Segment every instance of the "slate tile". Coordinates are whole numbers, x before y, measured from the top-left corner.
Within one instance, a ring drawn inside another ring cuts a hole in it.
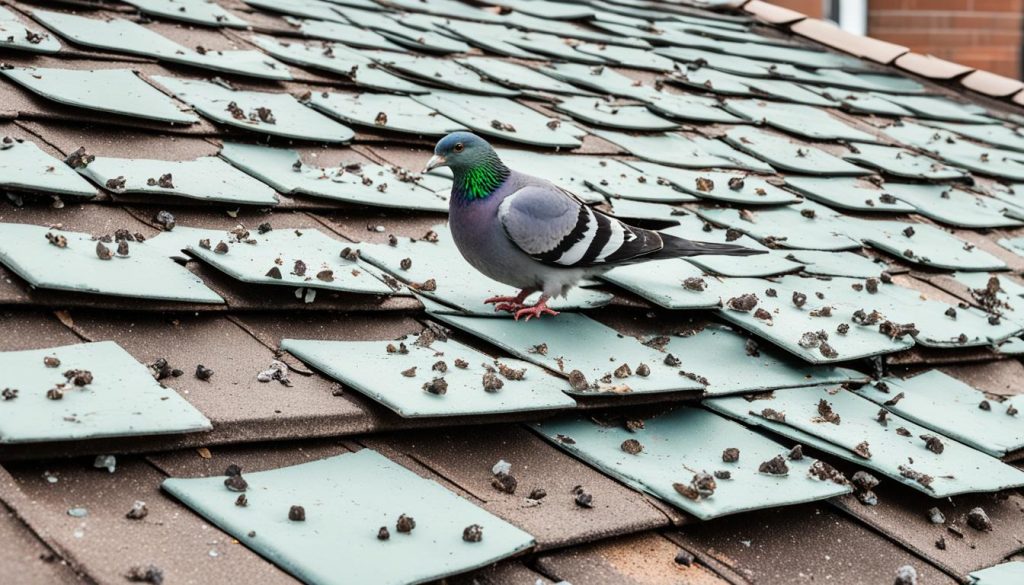
[[[64,13],[34,9],[32,16],[71,42],[94,49],[138,55],[215,71],[264,79],[286,80],[291,79],[291,74],[283,64],[258,51],[253,50],[219,49],[199,46],[196,50],[180,44],[152,29],[121,18],[94,19]]]
[[[6,242],[0,249],[0,257],[4,264],[37,287],[52,289],[137,298],[204,303],[223,303],[223,299],[204,285],[202,281],[154,250],[136,242],[129,244],[129,254],[125,256],[116,253],[118,243],[104,244],[111,257],[105,260],[98,256],[98,244],[91,235],[77,232],[52,231],[43,226],[23,224],[1,224],[0,229]],[[51,244],[46,237],[49,233],[59,244]],[[59,247],[61,235],[67,243],[65,248]]]
[[[383,0],[383,5],[415,13],[423,13],[465,20],[489,22],[488,21],[498,20],[498,16],[491,12],[453,0],[438,0],[426,5],[415,0]]]
[[[954,270],[975,271],[1005,269],[1006,263],[989,251],[968,241],[969,229],[951,233],[947,230],[928,224],[891,221],[872,221],[859,224],[854,233],[872,246],[895,256],[904,262]],[[912,236],[908,236],[907,227],[914,229]]]
[[[271,37],[257,35],[250,40],[269,54],[283,61],[324,71],[331,74],[339,75],[358,86],[382,91],[400,93],[427,93],[428,88],[397,76],[381,68],[376,67],[374,62],[368,57],[355,50],[338,43],[323,43],[317,46],[295,42],[284,44]]]
[[[620,66],[659,72],[669,72],[675,70],[672,60],[658,54],[654,50],[595,43],[581,43],[574,48],[578,51],[593,55]]]
[[[1002,148],[1018,151],[1024,151],[1024,140],[1016,128],[1000,124],[980,124],[947,122],[925,120],[921,122],[926,125],[944,129],[966,137]]]
[[[978,405],[988,400],[982,392],[937,370],[931,370],[906,379],[890,378],[885,379],[893,394],[904,393],[903,398],[893,405],[883,404],[893,397],[871,385],[864,387],[859,394],[881,405],[888,410],[994,457],[1003,458],[1024,447],[1024,434],[1017,418],[1007,413],[1008,408],[1017,401],[1010,399],[1002,403],[994,401],[989,402],[988,411]]]
[[[226,203],[272,206],[278,203],[274,190],[234,168],[218,157],[204,157],[189,161],[176,161],[130,158],[98,157],[85,167],[77,169],[79,173],[91,179],[99,186],[117,194],[132,194],[159,203],[165,198],[177,197]]]
[[[912,116],[913,112],[895,103],[886,100],[878,94],[868,92],[852,90],[840,87],[817,86],[807,85],[806,88],[840,104],[841,108],[847,111],[862,114],[873,114],[887,116]]]
[[[769,242],[785,248],[832,251],[853,250],[860,248],[860,244],[847,233],[851,231],[847,218],[828,208],[806,200],[804,203],[742,212],[736,209],[717,208],[701,208],[694,211],[702,218],[719,225],[723,225],[751,236],[762,242]]]
[[[895,176],[915,179],[938,180],[955,180],[966,179],[969,173],[956,167],[944,165],[929,157],[912,151],[900,148],[874,144],[858,143],[849,146],[852,153],[843,156],[844,160],[881,171]]]
[[[0,183],[5,189],[49,192],[72,197],[93,198],[97,191],[60,160],[49,155],[34,142],[16,136],[4,135],[0,139]]]
[[[629,161],[627,164],[647,173],[668,180],[675,188],[690,194],[699,199],[749,205],[775,205],[800,202],[799,197],[772,184],[759,176],[700,170],[687,170],[641,162]]]
[[[982,570],[972,572],[969,575],[972,585],[994,585],[1009,584],[1024,578],[1024,562],[1018,561],[1002,563]]]
[[[439,212],[447,212],[447,189],[440,194],[427,186],[432,183],[418,174],[399,167],[387,167],[366,162],[357,152],[351,150],[339,151],[345,157],[335,166],[326,161],[311,158],[323,156],[322,152],[308,152],[229,142],[225,142],[219,156],[282,193],[334,200],[355,205]],[[339,158],[333,152],[329,159]],[[322,168],[313,163],[326,163]]]
[[[294,16],[307,17],[345,23],[349,20],[342,16],[339,10],[335,10],[330,3],[308,2],[301,0],[283,0],[276,2],[269,0],[245,0],[244,4],[250,7],[264,9],[274,13],[281,13]]]
[[[12,11],[6,8],[0,8],[0,32],[5,33],[0,36],[0,47],[35,53],[56,53],[62,48],[59,41],[43,30],[27,25],[24,20]]]
[[[311,96],[310,105],[322,112],[349,123],[381,130],[403,132],[420,136],[440,137],[457,130],[463,129],[462,125],[449,119],[405,96],[366,93],[357,95],[325,92]]]
[[[7,78],[44,98],[63,104],[109,113],[173,124],[190,124],[198,121],[194,115],[182,111],[174,101],[145,82],[133,71],[125,69],[80,70],[45,68],[13,68],[2,71]]]
[[[595,31],[575,24],[554,19],[536,17],[518,11],[514,11],[502,17],[500,21],[516,28],[545,34],[551,37],[561,39],[565,38],[631,47],[645,48],[649,46],[645,41],[635,38],[622,37]]]
[[[919,117],[958,122],[966,122],[980,124],[992,124],[996,121],[983,115],[986,111],[978,105],[954,101],[944,97],[934,96],[912,96],[893,94],[884,94],[880,97],[910,110]]]
[[[657,350],[642,345],[638,339],[624,336],[592,319],[575,313],[564,313],[559,322],[537,320],[519,323],[510,320],[446,314],[432,311],[432,316],[456,328],[481,338],[494,344],[515,356],[546,368],[562,375],[571,375],[572,370],[579,370],[583,377],[572,390],[572,394],[615,394],[675,392],[701,390],[705,384],[677,374]],[[592,339],[594,351],[584,355],[569,351],[577,340],[582,338]],[[648,365],[649,375],[643,375],[641,365]]]
[[[816,147],[777,135],[768,133],[748,126],[737,126],[726,131],[725,139],[728,143],[739,150],[753,155],[770,164],[778,170],[806,174],[832,176],[854,176],[870,174],[868,170],[850,164]]]
[[[208,26],[239,28],[244,28],[249,24],[240,17],[216,4],[193,0],[130,0],[128,3],[134,6],[144,13],[167,19]]]
[[[493,81],[512,88],[527,89],[564,94],[577,94],[590,95],[588,91],[577,88],[567,83],[554,79],[532,67],[505,60],[483,57],[470,56],[457,60],[460,64]]]
[[[990,148],[961,139],[956,135],[946,130],[931,128],[907,122],[899,126],[891,125],[883,131],[897,141],[913,146],[952,165],[964,168],[977,173],[1016,181],[1024,179],[1024,163],[1017,161],[1015,151],[1004,151],[994,148]]]
[[[398,46],[373,31],[346,23],[313,19],[307,19],[285,16],[282,20],[292,26],[297,28],[302,35],[307,37],[338,42],[357,48],[388,50],[401,50]]]
[[[167,88],[179,98],[191,104],[212,121],[253,132],[303,140],[333,143],[350,141],[354,135],[350,129],[304,106],[290,94],[233,90],[211,82],[155,75],[154,81]]]
[[[756,124],[765,124],[813,140],[840,140],[870,142],[876,140],[873,136],[842,122],[829,114],[825,110],[815,107],[796,104],[784,104],[753,100],[731,100],[726,103],[727,109]]]
[[[936,433],[893,414],[887,415],[887,424],[883,425],[876,420],[877,404],[841,388],[834,395],[829,387],[810,387],[778,392],[752,404],[741,397],[717,398],[703,401],[705,406],[725,415],[762,428],[875,471],[937,499],[959,494],[1002,491],[1024,483],[1024,472],[951,439],[937,435],[945,447],[940,455],[928,448],[921,435]],[[841,417],[840,425],[824,421],[820,415],[822,399]],[[780,420],[767,420],[772,415],[766,408],[783,414]],[[911,434],[897,433],[897,428],[905,428]]]
[[[415,26],[415,21],[406,14],[389,14],[382,12],[375,6],[370,6],[369,9],[355,8],[338,4],[334,4],[330,9],[343,15],[345,20],[361,27],[370,29],[391,41],[405,48],[427,53],[445,55],[455,53],[463,53],[469,50],[469,45],[450,36]]]
[[[0,354],[0,364],[4,365],[3,385],[16,393],[4,399],[11,402],[0,417],[0,429],[4,443],[26,443],[140,435],[169,434],[203,431],[211,428],[210,421],[184,400],[155,381],[147,370],[115,343],[100,342]],[[56,367],[49,364],[46,358],[55,358]]]
[[[403,353],[395,342],[381,341],[364,342],[282,339],[281,347],[329,376],[385,405],[404,417],[440,417],[538,410],[574,408],[576,403],[561,392],[569,387],[565,382],[528,363],[506,358],[493,358],[453,340],[436,340],[426,345],[433,336],[418,335],[399,342],[407,349]],[[500,367],[522,371],[506,377]],[[438,379],[443,381],[443,393],[437,385]]]
[[[530,37],[509,27],[499,24],[478,23],[465,21],[450,21],[437,24],[441,30],[458,38],[468,44],[481,49],[486,52],[508,57],[530,60],[543,59],[543,55],[525,48],[530,46]]]
[[[938,222],[960,227],[977,229],[982,228],[1013,227],[1021,225],[1020,221],[1008,217],[1002,212],[1003,206],[999,201],[991,198],[972,194],[960,189],[943,185],[892,183],[886,183],[885,190],[898,199],[914,206],[919,213]]]
[[[506,139],[513,142],[550,148],[576,148],[582,145],[581,138],[585,131],[567,123],[554,124],[550,118],[518,102],[504,97],[482,96],[443,91],[437,91],[430,94],[412,96],[420,103],[439,112],[443,115],[468,127],[473,131],[487,136]]]
[[[676,46],[654,48],[654,53],[668,57],[680,63],[686,64],[688,68],[699,68],[705,65],[712,68],[729,73],[754,77],[768,77],[771,73],[772,63],[696,48]]]
[[[371,578],[382,583],[421,582],[475,569],[528,548],[534,543],[530,535],[506,523],[433,482],[421,478],[370,449],[280,469],[246,474],[245,478],[256,492],[245,507],[233,505],[234,494],[223,487],[221,477],[165,480],[161,487],[268,559],[272,559],[296,577],[310,583],[331,583],[338,570],[344,570],[361,582]],[[408,535],[398,530],[388,543],[375,537],[380,524],[390,524],[400,513],[396,507],[420,521]],[[482,525],[486,535],[480,542],[465,542],[458,530],[473,524]],[[288,502],[300,502],[304,509],[301,521],[287,520],[295,515],[282,507]],[[421,558],[417,563],[393,563],[394,551]],[[341,552],[334,545],[339,537],[351,544]],[[340,524],[329,520],[340,515],[350,520]],[[334,560],[324,565],[323,559],[330,549]],[[352,494],[341,500],[330,496],[339,492]],[[310,472],[318,477],[318,482],[306,481]]]
[[[578,97],[563,99],[554,106],[556,110],[565,113],[582,122],[598,126],[625,130],[644,131],[666,131],[678,128],[678,124],[651,113],[644,105],[637,105],[610,103],[605,102],[599,98]]]
[[[875,327],[848,323],[857,310],[870,312],[878,301],[857,298],[848,292],[851,280],[840,283],[826,282],[789,276],[770,283],[754,279],[728,279],[723,282],[723,299],[737,298],[744,294],[756,294],[761,312],[745,312],[724,308],[718,313],[721,317],[742,327],[811,363],[825,363],[831,361],[842,361],[896,352],[910,347],[914,343],[910,337],[895,339],[878,333]],[[804,294],[807,304],[799,307],[793,301]],[[845,322],[849,327],[846,334],[838,333],[838,326]],[[824,298],[817,298],[816,292],[821,292]],[[774,291],[775,297],[770,296],[769,289]],[[825,315],[824,307],[830,307]]]
[[[666,133],[659,135],[640,135],[636,136],[618,132],[603,130],[592,130],[592,133],[627,150],[638,158],[657,163],[688,168],[733,168],[763,172],[771,172],[771,167],[753,157],[744,154],[717,140],[680,133]]]
[[[680,258],[654,261],[639,265],[629,265],[615,268],[601,276],[601,279],[631,292],[659,306],[669,309],[707,309],[719,307],[721,298],[716,279],[706,277],[702,269]],[[704,286],[704,290],[691,290],[700,286]],[[690,283],[691,288],[687,289],[684,283]]]
[[[380,52],[367,55],[377,63],[428,83],[441,86],[450,90],[467,92],[491,96],[511,97],[520,94],[518,90],[510,89],[484,80],[477,74],[452,60],[430,57],[419,57],[398,53],[389,53]]]
[[[671,411],[644,420],[642,429],[633,432],[622,426],[602,425],[594,421],[573,416],[535,423],[534,429],[552,443],[626,484],[649,494],[705,521],[727,515],[764,508],[790,505],[823,499],[850,492],[848,485],[813,477],[808,471],[813,461],[809,458],[800,461],[790,460],[785,474],[771,474],[759,471],[757,466],[788,451],[783,446],[748,430],[739,424],[712,412],[697,408],[679,407]],[[738,462],[724,463],[723,451],[737,447],[742,455]],[[712,485],[708,488],[693,487],[700,473],[707,475]],[[708,474],[722,470],[729,471],[731,478],[714,480]],[[683,491],[687,489],[707,489],[712,494],[689,496]],[[639,441],[641,451],[635,453],[629,450],[626,441]]]
[[[561,20],[588,20],[594,17],[594,9],[586,6],[567,4],[559,2],[543,0],[485,0],[485,4],[505,7],[534,17]]]
[[[875,258],[866,257],[855,252],[841,252],[806,250],[795,250],[786,254],[786,258],[803,264],[803,271],[810,274],[828,276],[838,276],[864,279],[877,277],[889,267],[885,262]]]
[[[907,214],[917,210],[914,206],[889,195],[885,185],[880,186],[869,180],[861,178],[811,177],[790,176],[785,179],[787,186],[813,200],[832,207],[862,212]]]

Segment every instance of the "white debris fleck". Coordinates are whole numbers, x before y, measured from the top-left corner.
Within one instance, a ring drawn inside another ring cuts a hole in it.
[[[81,507],[74,507],[67,510],[67,514],[72,517],[81,518],[88,516],[88,509]]]
[[[276,360],[271,363],[269,368],[258,373],[256,377],[259,382],[266,383],[276,380],[286,386],[291,386],[289,375],[289,368],[285,363]]]
[[[895,585],[917,585],[917,573],[915,568],[909,565],[905,565],[898,568],[896,572],[896,576]]]
[[[97,455],[94,461],[94,467],[98,469],[106,469],[110,473],[114,473],[116,469],[116,457],[113,455]]]
[[[492,468],[492,473],[495,475],[502,474],[509,474],[511,471],[511,463],[508,462],[502,459],[497,462]]]

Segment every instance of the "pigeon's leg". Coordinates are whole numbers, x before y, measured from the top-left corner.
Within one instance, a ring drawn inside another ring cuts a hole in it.
[[[547,295],[542,295],[536,304],[532,306],[523,308],[515,312],[515,320],[519,321],[520,317],[525,317],[525,321],[529,321],[532,317],[540,318],[542,315],[547,314],[554,316],[558,315],[559,313],[548,307],[547,302],[549,298]]]
[[[503,296],[499,296],[491,297],[483,301],[486,304],[496,303],[495,311],[501,311],[514,312],[524,307],[524,302],[527,297],[535,291],[531,289],[522,289],[515,297]]]

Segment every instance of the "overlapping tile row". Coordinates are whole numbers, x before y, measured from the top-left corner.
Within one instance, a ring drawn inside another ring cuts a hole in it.
[[[212,535],[188,545],[261,582],[331,583],[353,568],[382,582],[417,582],[467,571],[503,557],[653,529],[665,531],[631,538],[667,555],[662,575],[716,582],[782,575],[736,548],[728,514],[821,529],[825,498],[851,513],[833,531],[933,579],[1003,579],[1015,566],[989,568],[1019,549],[998,527],[1013,522],[1013,502],[977,495],[1021,486],[1020,470],[1003,462],[1020,456],[1018,400],[933,370],[890,370],[887,363],[1007,359],[1022,352],[1021,296],[1024,144],[1017,112],[971,104],[944,88],[759,26],[741,12],[628,0],[463,2],[458,0],[232,1],[149,0],[84,9],[14,3],[0,10],[0,220],[0,299],[10,331],[0,349],[0,457],[180,450],[149,459],[163,474],[132,458],[117,471],[167,524],[151,529],[125,515],[133,501],[70,502],[64,488],[98,489],[103,481],[67,464],[57,473],[14,462],[0,496],[37,535],[60,528],[44,547],[75,552],[74,569],[104,583],[156,569],[176,579],[194,574],[157,546],[111,564],[88,536],[119,534],[124,523],[157,543],[194,531]],[[613,214],[688,238],[743,244],[769,253],[749,258],[702,257],[615,269],[558,301],[559,318],[521,324],[495,315],[482,299],[513,291],[480,275],[459,256],[445,222],[450,177],[418,172],[438,136],[466,128],[491,139],[509,166],[544,177]],[[621,541],[503,562],[493,574],[626,584]],[[971,509],[946,511],[949,558],[912,534],[894,545],[864,530],[863,523],[892,534],[904,514],[919,521],[948,495]],[[326,529],[354,545],[343,554],[293,543],[323,540]],[[253,449],[228,444],[343,436],[360,442],[318,441]],[[361,502],[359,509],[329,509],[338,490]],[[971,508],[987,510],[997,529],[976,528]],[[231,536],[249,547],[241,553],[224,549]],[[338,528],[324,516],[361,517]],[[872,489],[863,469],[883,477]],[[929,563],[904,559],[907,548]]]

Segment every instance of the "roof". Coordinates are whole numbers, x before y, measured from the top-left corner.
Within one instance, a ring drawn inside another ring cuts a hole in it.
[[[1024,423],[1020,416],[1024,232],[1022,84],[844,31],[766,2],[618,0],[432,0],[29,2],[0,1],[0,404],[0,567],[30,583],[411,582],[579,584],[881,582],[1012,583],[1022,549]],[[462,261],[445,226],[450,176],[419,173],[439,136],[463,127],[486,136],[510,166],[553,181],[615,216],[681,236],[764,249],[762,257],[669,260],[617,269],[558,300],[561,316],[523,323],[496,317],[482,299],[509,291]]]

